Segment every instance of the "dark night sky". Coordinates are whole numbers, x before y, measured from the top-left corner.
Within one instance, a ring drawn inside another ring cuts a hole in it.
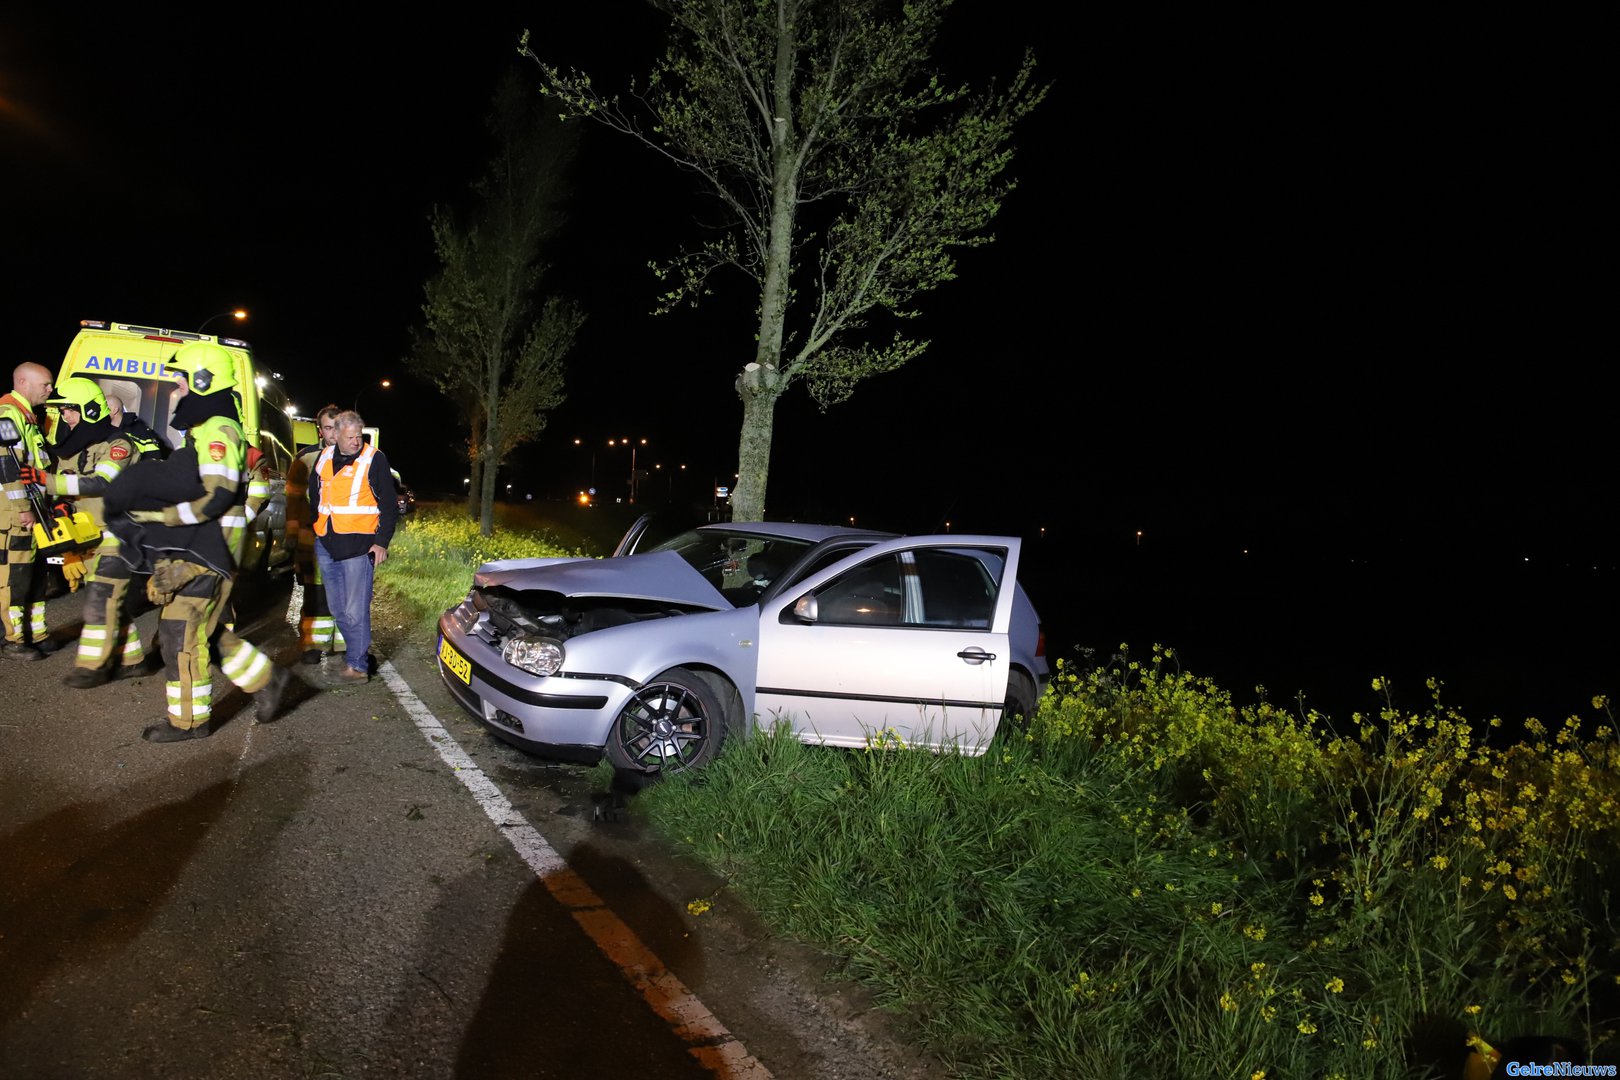
[[[798,391],[780,406],[770,505],[781,512],[927,531],[944,518],[988,531],[1060,526],[1117,538],[1137,530],[1229,546],[1411,532],[1503,546],[1550,541],[1606,553],[1615,517],[1610,482],[1613,341],[1597,321],[1610,285],[1609,123],[1593,36],[1551,25],[1175,22],[1164,12],[1075,17],[1047,4],[1004,22],[1009,5],[960,0],[942,54],[949,74],[974,81],[1010,74],[1024,45],[1034,46],[1054,92],[1019,138],[1015,190],[995,227],[1000,242],[962,258],[960,279],[923,301],[930,353],[823,415]],[[582,66],[610,86],[651,66],[662,24],[643,4],[591,5],[559,27],[541,22],[548,9],[468,5],[414,21],[274,22],[227,13],[194,22],[15,11],[0,18],[0,131],[7,224],[6,359],[56,363],[80,317],[189,326],[235,304],[254,313],[244,335],[307,409],[393,376],[432,261],[425,219],[432,204],[458,199],[484,166],[482,115],[524,25],[541,55]],[[709,479],[732,469],[739,410],[730,381],[751,354],[750,300],[654,320],[647,262],[693,236],[694,207],[676,176],[627,140],[593,129],[553,283],[582,297],[592,315],[574,354],[569,402],[509,472],[541,498],[584,476],[571,439],[648,436],[651,458]],[[399,467],[422,488],[458,485],[454,432],[423,386],[362,397]],[[597,484],[629,469],[598,451]]]

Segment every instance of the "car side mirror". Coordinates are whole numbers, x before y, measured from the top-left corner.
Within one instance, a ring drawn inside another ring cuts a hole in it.
[[[21,434],[14,420],[9,417],[0,418],[0,445],[7,446],[15,446],[21,442]]]
[[[817,598],[812,594],[807,594],[799,599],[793,606],[793,615],[802,622],[809,624],[815,624],[818,620],[818,607]]]

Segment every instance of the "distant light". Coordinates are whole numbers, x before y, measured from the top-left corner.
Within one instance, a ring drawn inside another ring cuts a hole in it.
[[[257,387],[262,390],[268,385],[268,381],[266,377],[262,375],[257,375],[255,378],[255,382]]]
[[[288,404],[285,408],[286,414],[290,417],[295,417],[297,414],[297,407],[292,404]]]

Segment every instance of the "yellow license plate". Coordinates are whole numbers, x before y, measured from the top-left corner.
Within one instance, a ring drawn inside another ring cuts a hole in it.
[[[441,638],[441,646],[439,652],[439,657],[446,667],[452,672],[464,683],[470,685],[471,662],[454,649],[447,639]]]

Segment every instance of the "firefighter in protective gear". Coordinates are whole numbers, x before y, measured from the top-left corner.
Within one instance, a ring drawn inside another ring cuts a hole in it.
[[[64,677],[64,684],[74,688],[89,688],[106,682],[114,676],[130,677],[154,673],[129,614],[127,599],[133,575],[128,564],[118,556],[119,539],[107,533],[102,496],[121,472],[142,456],[132,441],[112,426],[106,398],[97,383],[81,376],[66,379],[45,404],[59,408],[65,432],[60,431],[54,451],[59,463],[55,472],[42,474],[41,483],[53,494],[73,499],[77,509],[87,512],[103,531],[102,543],[82,557],[74,556],[76,568],[64,561],[64,575],[75,569],[85,572],[89,583],[74,671]]]
[[[14,370],[12,391],[0,397],[0,416],[12,420],[21,436],[20,446],[0,450],[0,552],[0,625],[5,633],[0,655],[12,660],[37,661],[57,647],[46,632],[43,575],[36,570],[35,523],[22,470],[47,469],[51,460],[35,412],[50,395],[53,387],[50,371],[37,363],[22,363]]]
[[[321,441],[302,452],[288,469],[285,488],[287,533],[295,543],[295,574],[299,587],[294,597],[301,602],[298,626],[305,664],[318,664],[325,653],[342,652],[345,648],[345,642],[328,605],[319,563],[315,554],[315,535],[312,529],[314,514],[308,499],[308,487],[317,459],[325,448],[332,446],[336,438],[336,417],[343,410],[331,403],[314,414]]]
[[[232,683],[254,697],[258,722],[269,722],[277,714],[290,674],[219,622],[229,598],[230,584],[246,546],[249,515],[248,449],[241,425],[233,356],[213,342],[194,342],[181,347],[166,367],[185,391],[169,422],[185,432],[184,446],[162,462],[162,472],[130,469],[131,486],[118,500],[141,531],[143,548],[155,557],[147,595],[161,606],[159,632],[167,668],[168,722],[147,727],[142,737],[159,744],[211,734],[212,699],[210,639],[219,630],[220,667]],[[189,483],[191,497],[173,497]]]

